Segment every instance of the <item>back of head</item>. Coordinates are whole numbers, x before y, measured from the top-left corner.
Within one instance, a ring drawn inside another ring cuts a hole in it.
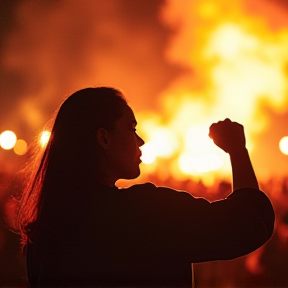
[[[87,179],[97,179],[101,176],[101,149],[97,142],[96,132],[101,127],[109,130],[113,129],[115,123],[123,114],[123,106],[127,104],[122,95],[119,91],[113,88],[103,87],[97,88],[87,88],[76,92],[64,101],[59,110],[52,130],[49,151],[47,173],[56,175],[61,171],[64,181],[66,181],[65,176],[79,176],[80,172]]]
[[[37,220],[39,215],[47,211],[51,214],[50,210],[56,211],[59,207],[64,208],[69,206],[68,203],[75,203],[76,199],[86,198],[85,193],[99,184],[104,178],[101,160],[102,153],[101,148],[97,141],[97,129],[102,128],[112,130],[116,121],[123,115],[123,109],[127,103],[120,91],[109,87],[85,88],[76,92],[66,99],[62,104],[52,120],[52,125],[51,136],[44,150],[38,152],[40,156],[34,155],[34,162],[31,163],[31,169],[26,169],[30,175],[29,177],[25,176],[26,180],[21,198],[16,221],[16,225],[22,236],[23,243],[27,242],[27,237],[33,229],[33,224]],[[65,202],[65,206],[60,206]]]

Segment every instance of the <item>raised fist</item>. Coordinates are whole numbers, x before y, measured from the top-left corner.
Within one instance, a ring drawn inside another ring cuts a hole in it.
[[[242,125],[236,122],[233,122],[229,119],[225,119],[224,121],[220,121],[216,123],[213,123],[210,127],[209,133],[209,137],[213,139],[214,143],[223,150],[228,153],[235,152],[245,149],[245,145],[246,143],[245,138],[244,129]]]

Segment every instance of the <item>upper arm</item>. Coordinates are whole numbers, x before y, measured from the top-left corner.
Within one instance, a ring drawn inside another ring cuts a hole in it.
[[[189,256],[192,262],[199,262],[212,260],[231,259],[247,254],[257,249],[270,238],[273,231],[274,217],[273,209],[269,200],[261,191],[254,189],[247,189],[250,191],[239,191],[230,196],[226,199],[214,202],[210,202],[202,198],[195,198],[187,193],[179,193],[172,196],[173,200],[170,209],[166,212],[172,214],[167,217],[171,225],[171,233],[175,232],[177,236],[171,235],[175,239],[175,245],[181,246],[178,251]]]

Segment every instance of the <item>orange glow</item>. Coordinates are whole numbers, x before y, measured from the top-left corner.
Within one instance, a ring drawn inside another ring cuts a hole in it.
[[[24,155],[27,151],[27,144],[25,140],[19,139],[18,139],[13,149],[16,154],[19,155]]]
[[[275,131],[270,125],[278,120],[273,115],[286,117],[288,104],[288,75],[287,71],[288,55],[288,11],[276,1],[246,0],[233,1],[229,0],[203,0],[199,1],[185,0],[164,0],[158,11],[161,30],[152,31],[149,24],[131,39],[128,25],[122,23],[122,17],[111,17],[106,13],[100,24],[95,22],[95,12],[90,4],[83,6],[80,15],[76,4],[68,9],[53,10],[53,13],[46,13],[38,4],[24,4],[18,12],[24,28],[10,34],[3,60],[8,70],[23,71],[23,75],[31,75],[26,79],[42,79],[43,83],[36,89],[25,92],[19,101],[19,108],[13,112],[33,131],[39,128],[39,123],[44,123],[45,114],[43,109],[59,101],[59,95],[94,83],[96,70],[98,84],[108,84],[123,89],[136,112],[140,135],[147,142],[142,148],[142,176],[154,173],[161,177],[169,174],[176,179],[184,179],[196,177],[204,181],[218,177],[230,177],[231,169],[228,156],[215,146],[207,134],[208,128],[213,122],[229,118],[244,125],[251,157],[259,179],[263,175],[286,170],[277,165],[270,165],[280,155],[278,147],[263,155],[271,142],[259,143],[266,132]],[[62,56],[59,49],[67,39],[74,39],[75,28],[70,26],[74,17],[85,19],[82,28],[87,31],[84,45],[78,43],[81,49],[77,49],[80,66],[84,65],[87,69],[65,69],[71,74],[63,76],[62,69],[55,71],[53,63],[60,57],[65,65],[69,63],[75,68],[69,52]],[[105,34],[116,46],[112,49],[94,49],[95,43]],[[40,41],[23,49],[17,43],[24,43],[29,38]],[[41,136],[40,145],[45,146],[49,138],[49,134]],[[47,31],[49,37],[39,37],[39,24],[43,31]],[[116,12],[119,7],[112,1],[107,1]],[[48,21],[38,21],[43,12]],[[124,48],[128,42],[131,47],[129,54]],[[54,21],[55,15],[60,17],[60,21]],[[36,61],[31,64],[31,54]],[[50,44],[55,48],[51,54]],[[160,38],[158,33],[166,31]],[[51,36],[54,41],[46,41]],[[33,77],[35,70],[39,75]]]
[[[228,155],[216,147],[208,136],[209,126],[214,122],[228,118],[243,124],[245,128],[247,148],[253,153],[257,137],[268,128],[269,118],[263,107],[268,107],[272,110],[280,113],[286,110],[287,104],[288,82],[286,70],[288,59],[287,49],[288,45],[288,21],[276,30],[271,28],[268,18],[252,15],[245,9],[247,1],[232,2],[228,0],[213,1],[207,0],[201,1],[167,0],[167,4],[161,15],[163,21],[177,31],[174,36],[167,51],[167,57],[170,62],[180,64],[194,72],[192,76],[188,73],[175,79],[166,90],[162,92],[160,102],[161,111],[157,114],[151,112],[139,113],[140,118],[139,125],[140,134],[147,142],[147,154],[150,158],[143,151],[143,158],[149,158],[142,169],[144,173],[148,171],[147,166],[153,165],[153,171],[159,171],[160,165],[168,165],[161,160],[168,156],[171,162],[168,166],[174,178],[179,179],[185,175],[191,177],[198,175],[204,181],[220,175],[226,177],[231,170]]]
[[[280,141],[279,144],[279,146],[280,150],[283,154],[288,155],[288,136],[283,137]]]
[[[40,134],[40,138],[39,142],[42,147],[45,147],[47,144],[50,138],[51,132],[49,131],[44,131]]]
[[[142,154],[141,158],[142,162],[146,164],[150,164],[154,162],[156,158],[156,151],[154,149],[153,144],[152,146],[150,142],[146,143],[141,147],[140,148],[142,152]]]
[[[208,127],[196,125],[189,128],[186,133],[184,140],[185,145],[184,148],[184,152],[180,155],[179,162],[179,166],[182,172],[189,174],[202,174],[211,171],[217,170],[221,168],[224,163],[223,155],[214,144],[212,139],[208,138],[209,131]]]
[[[159,127],[155,129],[155,130],[151,132],[151,139],[152,139],[150,143],[154,148],[155,151],[157,155],[158,156],[166,158],[167,157],[171,157],[177,148],[178,145],[177,140],[172,131],[165,127]]]
[[[0,145],[3,149],[8,150],[12,149],[14,146],[17,140],[17,138],[14,132],[8,130],[1,133],[0,138]]]
[[[197,176],[201,175],[204,178],[211,179],[211,175],[206,174],[210,172],[213,173],[222,168],[227,160],[227,155],[213,144],[213,140],[209,138],[209,124],[201,125],[199,124],[189,125],[188,117],[193,124],[193,118],[197,112],[198,105],[191,107],[189,99],[183,100],[178,102],[178,108],[175,109],[177,117],[171,119],[171,121],[165,125],[151,116],[146,114],[144,120],[142,114],[138,115],[141,120],[139,126],[140,135],[147,135],[143,138],[148,140],[142,148],[142,162],[147,165],[142,166],[143,173],[155,172],[157,165],[161,165],[161,159],[170,159],[170,171],[176,179],[183,178],[183,176]],[[195,113],[191,113],[191,110],[195,110]],[[149,166],[153,164],[153,169]]]
[[[179,167],[181,171],[189,175],[190,174],[202,174],[207,172],[216,170],[220,169],[223,165],[224,164],[224,160],[219,156],[214,154],[207,154],[202,156],[194,157],[190,154],[187,152],[185,152],[179,156]]]

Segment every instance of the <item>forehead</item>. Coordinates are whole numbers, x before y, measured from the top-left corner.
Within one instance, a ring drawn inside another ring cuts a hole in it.
[[[125,105],[123,108],[123,113],[122,117],[118,119],[118,122],[123,123],[130,123],[130,124],[134,122],[136,122],[135,116],[133,110],[129,107],[131,106]]]
[[[130,121],[131,122],[136,121],[135,116],[133,110],[129,107],[131,106],[125,105],[124,109],[123,110],[123,116],[119,119],[122,119],[126,121]]]

